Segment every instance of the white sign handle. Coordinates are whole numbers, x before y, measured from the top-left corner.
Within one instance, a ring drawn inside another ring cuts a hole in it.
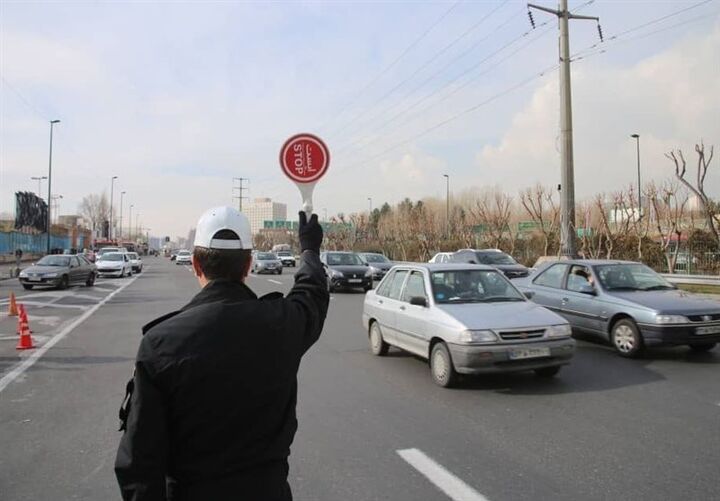
[[[296,183],[297,186],[301,194],[303,205],[303,210],[306,214],[308,222],[312,216],[313,210],[313,206],[312,197],[316,182],[309,183]]]

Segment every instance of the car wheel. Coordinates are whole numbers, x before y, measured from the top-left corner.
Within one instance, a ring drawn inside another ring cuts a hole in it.
[[[336,288],[335,287],[332,283],[333,282],[329,282],[328,285],[328,292],[332,293],[336,292]]]
[[[23,288],[26,290],[31,290],[33,289],[33,285],[27,284],[22,284]]]
[[[457,373],[454,368],[448,348],[443,342],[439,342],[433,346],[430,358],[430,365],[432,377],[435,383],[442,387],[448,388],[456,384],[458,377]]]
[[[95,277],[96,278],[94,273],[91,273],[88,278],[85,284],[87,287],[91,287],[94,286],[95,281]]]
[[[384,356],[388,353],[389,346],[384,340],[382,334],[380,326],[377,322],[373,322],[370,328],[369,336],[370,348],[373,355],[380,356]]]
[[[631,358],[639,356],[644,348],[643,340],[635,323],[630,319],[625,318],[619,320],[613,325],[611,333],[611,340],[613,345],[621,356]]]
[[[372,291],[372,285],[368,286],[363,287],[363,291],[366,292],[370,291],[371,289]]]
[[[551,367],[546,367],[533,370],[537,376],[543,378],[551,378],[555,376],[560,372],[561,366],[555,366]]]
[[[717,344],[718,343],[712,342],[706,342],[704,343],[693,343],[689,344],[689,346],[692,350],[700,352],[705,352],[713,349]]]
[[[282,269],[278,269],[277,274],[280,275],[282,274]]]
[[[59,289],[64,290],[68,288],[69,286],[69,277],[66,275],[64,275],[61,279],[60,283],[58,286]]]

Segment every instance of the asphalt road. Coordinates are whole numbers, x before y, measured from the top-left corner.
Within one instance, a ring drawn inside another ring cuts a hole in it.
[[[363,295],[359,293],[334,294],[323,337],[304,359],[300,374],[298,414],[300,424],[292,454],[290,480],[296,499],[309,501],[364,500],[605,500],[720,499],[720,348],[702,355],[682,348],[654,350],[641,360],[624,360],[603,344],[580,341],[574,362],[551,381],[524,374],[465,380],[459,389],[446,390],[433,385],[426,362],[394,350],[385,358],[371,356],[360,320]],[[24,292],[13,282],[0,282],[0,300],[13,289],[26,303],[39,348],[29,352],[15,352],[15,319],[0,316],[0,500],[119,499],[112,468],[119,436],[117,414],[144,323],[187,302],[199,288],[187,267],[173,265],[163,258],[147,258],[145,272],[131,279],[103,280],[94,289],[81,287],[64,292]],[[283,276],[251,276],[247,283],[260,294],[290,289],[292,270]]]

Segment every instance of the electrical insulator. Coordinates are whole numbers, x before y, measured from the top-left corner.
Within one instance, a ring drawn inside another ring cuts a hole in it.
[[[528,15],[532,28],[535,29],[536,27],[533,15],[531,11],[529,9],[528,11]]]
[[[600,40],[602,41],[600,42],[604,42],[604,39],[602,29],[600,24],[598,23],[597,27]]]

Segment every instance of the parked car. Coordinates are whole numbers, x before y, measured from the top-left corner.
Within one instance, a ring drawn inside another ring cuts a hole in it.
[[[493,372],[510,372],[532,370],[540,377],[551,377],[557,374],[562,365],[568,364],[574,353],[575,345],[568,322],[560,316],[530,301],[499,271],[488,265],[446,264],[395,265],[374,291],[366,293],[362,319],[368,335],[372,354],[383,356],[391,345],[429,360],[433,380],[442,387],[453,386],[459,374],[474,375]]]
[[[363,252],[359,254],[364,263],[366,263],[370,268],[374,280],[381,280],[392,267],[393,263],[384,255],[380,253]]]
[[[283,264],[276,254],[271,252],[261,252],[259,251],[254,254],[253,258],[252,271],[257,274],[267,273],[276,274],[282,274],[283,270]]]
[[[510,279],[525,277],[529,275],[528,268],[518,263],[509,255],[497,249],[486,249],[482,250],[470,249],[462,249],[452,254],[451,258],[451,262],[476,264],[484,264],[492,266],[502,271]]]
[[[281,250],[274,253],[280,260],[284,266],[295,267],[296,265],[296,258],[290,250]]]
[[[372,271],[363,261],[358,254],[352,252],[330,251],[322,252],[320,257],[325,269],[328,279],[328,288],[331,293],[341,288],[361,288],[365,291],[371,290],[373,283]]]
[[[452,262],[452,254],[454,253],[448,252],[441,252],[436,254],[430,259],[429,263],[447,263]]]
[[[123,247],[103,247],[98,250],[96,254],[96,258],[101,256],[104,254],[113,252],[115,253],[119,252],[120,253],[125,253],[128,251]]]
[[[177,265],[191,265],[191,252],[187,250],[180,250],[175,254],[175,258],[174,260]],[[171,259],[172,261],[172,256]]]
[[[555,311],[565,317],[575,330],[590,333],[610,341],[621,356],[636,357],[648,346],[675,345],[687,345],[694,350],[705,351],[713,349],[720,340],[720,302],[681,291],[644,264],[627,261],[597,260],[564,260],[542,265],[531,278],[520,284],[521,288],[534,292],[534,301]]]
[[[19,280],[25,290],[30,290],[37,286],[49,286],[65,289],[72,285],[83,284],[89,287],[94,285],[97,274],[96,265],[92,263],[83,256],[55,255],[47,255],[31,266],[22,270],[19,275]]]
[[[143,269],[143,262],[141,258],[137,252],[129,252],[128,255],[131,265],[133,273],[141,273]]]

